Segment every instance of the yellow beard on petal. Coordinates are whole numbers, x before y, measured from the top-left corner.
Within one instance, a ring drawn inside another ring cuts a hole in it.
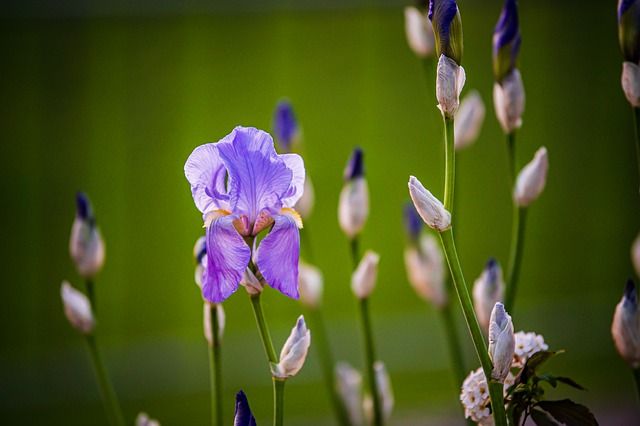
[[[290,217],[295,223],[299,230],[303,228],[303,224],[302,219],[298,212],[291,208],[290,208],[285,207],[280,210],[279,214],[285,216]]]
[[[216,219],[220,217],[229,215],[232,213],[231,212],[224,210],[220,209],[216,209],[208,213],[205,219],[204,225],[203,226],[204,228],[208,228],[211,223]]]

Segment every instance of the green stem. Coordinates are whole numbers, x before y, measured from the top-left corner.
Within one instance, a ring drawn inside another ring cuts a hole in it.
[[[93,310],[94,316],[97,312],[97,305],[95,297],[94,283],[91,279],[87,279],[85,283],[87,292],[87,296],[91,304],[92,312]]]
[[[640,403],[640,368],[633,368],[632,371],[636,387],[637,395],[639,403]]]
[[[212,327],[212,341],[209,345],[210,373],[211,399],[211,419],[212,425],[223,426],[222,392],[222,379],[221,356],[221,341],[219,333],[220,326],[217,313],[218,304],[209,304],[209,311]]]
[[[453,207],[455,179],[455,158],[454,135],[454,118],[444,118],[445,134],[445,178],[444,201],[444,208],[453,216]]]
[[[337,390],[335,382],[334,367],[334,362],[327,336],[326,328],[320,310],[313,307],[313,309],[308,309],[308,316],[313,324],[314,336],[314,344],[319,360],[323,376],[338,423],[342,426],[346,426],[350,425],[349,415]]]
[[[359,300],[359,308],[364,345],[365,358],[370,392],[372,397],[374,414],[373,425],[378,426],[383,425],[382,411],[380,397],[378,390],[377,381],[374,365],[376,358],[368,303],[368,298],[363,298]]]
[[[266,322],[263,313],[260,299],[261,295],[259,294],[250,296],[255,318],[257,323],[263,345],[267,358],[270,363],[278,363],[278,361]]]
[[[452,312],[451,305],[448,304],[439,310],[442,320],[444,326],[452,370],[454,374],[456,395],[459,395],[461,386],[466,376],[463,357]]]
[[[493,380],[489,380],[489,390],[491,402],[491,407],[495,425],[500,425],[507,426],[506,416],[506,412],[504,404],[504,399],[503,392],[504,384]]]
[[[523,254],[526,224],[527,208],[518,206],[514,203],[513,219],[512,226],[512,236],[509,261],[507,272],[507,283],[505,293],[505,310],[513,315],[516,294],[520,268]]]
[[[353,266],[354,271],[357,267],[359,262],[359,250],[358,248],[359,244],[358,240],[358,236],[355,236],[350,242],[350,246],[353,265]]]
[[[506,140],[507,147],[509,170],[511,182],[512,187],[515,183],[516,178],[518,170],[518,165],[515,140],[516,132],[515,130],[505,136],[507,136],[507,142]]]
[[[284,397],[285,379],[280,379],[273,377],[274,397],[274,426],[282,426],[284,417]]]
[[[104,406],[111,425],[118,426],[124,426],[125,424],[124,419],[120,405],[113,388],[95,338],[93,335],[87,335],[86,339],[95,373],[98,380],[103,399]]]
[[[637,161],[638,171],[640,177],[640,108],[633,107],[634,112],[633,116],[634,120],[634,131],[636,146]]]
[[[449,267],[467,326],[469,331],[479,360],[488,383],[491,385],[490,379],[493,366],[487,351],[487,347],[482,334],[464,278],[458,257],[453,236],[453,230],[450,228],[440,233],[441,240]],[[491,399],[492,407],[502,406],[502,411],[498,408],[494,413],[494,419],[496,426],[506,426],[506,419],[504,413],[504,402],[501,393],[500,396],[491,394]]]

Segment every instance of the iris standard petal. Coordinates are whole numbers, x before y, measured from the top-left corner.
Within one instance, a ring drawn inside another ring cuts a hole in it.
[[[220,303],[236,291],[249,262],[251,251],[249,247],[233,226],[234,216],[228,215],[214,219],[206,230],[207,264],[203,277],[203,297],[211,302]]]
[[[192,194],[195,203],[197,207],[203,214],[215,209],[229,209],[227,201],[228,199],[225,183],[226,170],[218,153],[216,145],[213,143],[198,146],[191,154],[186,161],[184,168],[185,175],[191,186]]]
[[[285,163],[288,169],[292,170],[292,179],[289,188],[282,198],[283,207],[287,207],[292,208],[302,196],[304,192],[306,173],[303,158],[296,154],[285,154],[279,156]]]
[[[238,127],[234,129],[231,134],[222,139],[217,146],[219,154],[229,174],[229,200],[232,213],[237,216],[246,215],[252,224],[260,212],[266,210],[273,214],[277,213],[282,206],[281,198],[288,190],[292,180],[292,171],[288,169],[284,161],[276,154],[271,136],[266,132],[253,128]]]
[[[260,244],[257,249],[256,258],[257,267],[269,285],[284,294],[295,299],[299,298],[298,285],[298,264],[300,245],[300,239],[298,227],[293,218],[283,215],[272,215],[275,222],[273,228]]]

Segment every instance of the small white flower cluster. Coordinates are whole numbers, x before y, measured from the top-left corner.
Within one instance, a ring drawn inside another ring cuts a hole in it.
[[[465,418],[469,418],[482,426],[494,425],[493,418],[488,407],[490,403],[489,391],[485,377],[481,367],[476,370],[471,372],[464,381],[461,389],[460,400],[463,406],[465,413]],[[533,332],[527,332],[521,331],[515,334],[515,350],[512,368],[516,367],[521,368],[532,355],[542,350],[547,350],[548,346],[544,341],[544,337]],[[514,384],[515,378],[513,374],[509,373],[504,384],[504,391],[505,395],[509,387]]]

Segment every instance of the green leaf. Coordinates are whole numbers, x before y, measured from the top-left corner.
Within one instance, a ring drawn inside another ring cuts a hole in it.
[[[548,414],[540,410],[534,409],[530,412],[530,416],[537,426],[556,426],[559,424],[551,418],[550,418]]]
[[[579,384],[574,381],[574,380],[567,377],[556,377],[556,380],[570,386],[580,390],[586,391],[589,390],[585,388]]]
[[[553,387],[556,388],[557,386],[557,379],[550,373],[546,373],[534,377],[534,380],[540,381],[544,381],[548,383]]]
[[[534,354],[526,361],[525,365],[520,372],[516,378],[515,382],[516,384],[523,383],[527,383],[529,379],[535,375],[537,368],[550,359],[563,352],[565,352],[562,350],[556,352],[552,351],[540,351]]]
[[[586,406],[576,403],[568,399],[556,401],[541,401],[536,406],[542,409],[552,416],[557,421],[568,426],[597,426],[598,424],[594,416]]]

